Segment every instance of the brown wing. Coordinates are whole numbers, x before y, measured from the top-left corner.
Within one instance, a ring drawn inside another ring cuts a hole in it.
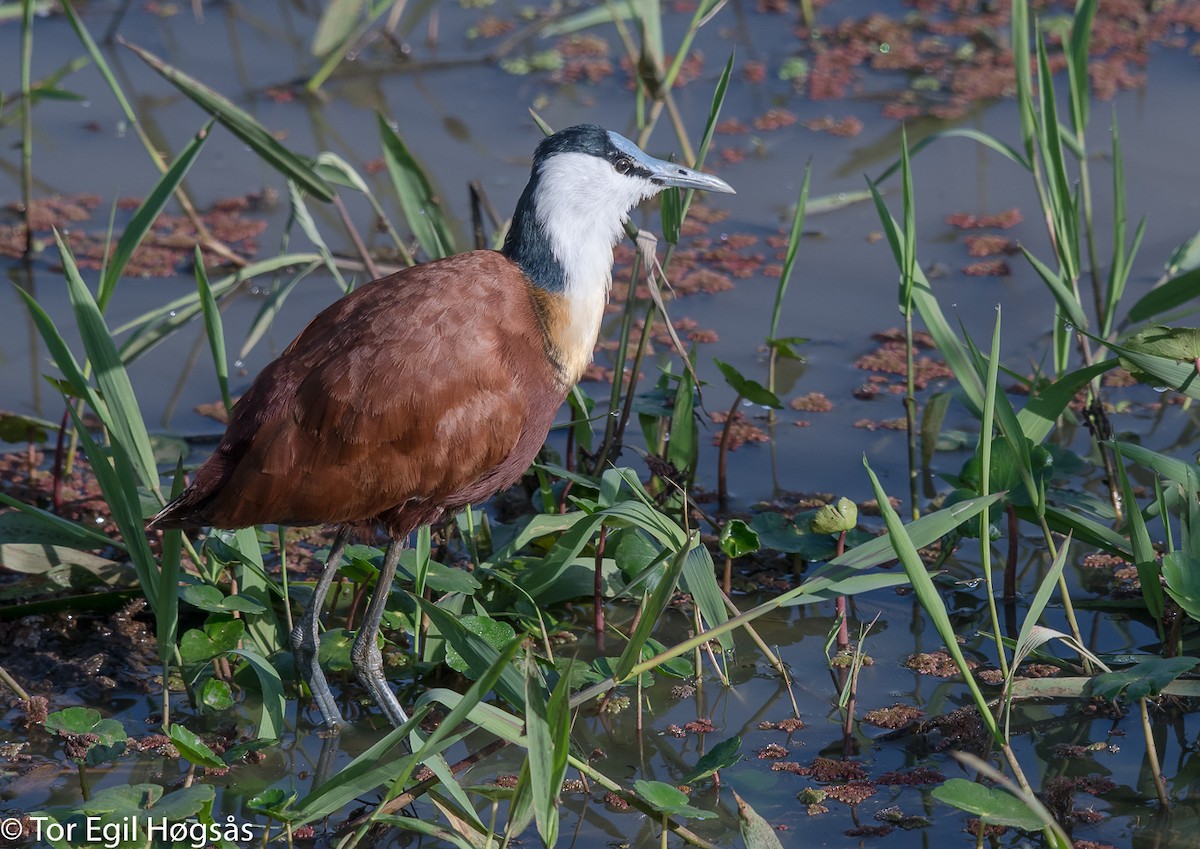
[[[264,523],[306,525],[366,522],[413,504],[422,517],[488,494],[510,482],[507,465],[518,464],[518,476],[532,457],[514,457],[539,447],[562,396],[551,376],[542,332],[524,278],[515,265],[496,252],[478,251],[409,269],[366,285],[319,314],[279,358],[267,366],[235,407],[228,430],[213,457],[197,472],[194,485],[153,521],[159,528],[204,524],[232,528]]]

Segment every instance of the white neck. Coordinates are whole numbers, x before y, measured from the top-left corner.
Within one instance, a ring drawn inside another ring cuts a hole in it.
[[[623,227],[631,209],[659,191],[659,187],[645,180],[617,174],[609,163],[597,157],[582,153],[561,153],[548,159],[542,166],[534,200],[537,219],[549,238],[551,251],[563,268],[564,286],[561,294],[567,301],[569,317],[559,339],[560,353],[569,374],[577,381],[591,360],[612,279],[613,247],[623,234]]]

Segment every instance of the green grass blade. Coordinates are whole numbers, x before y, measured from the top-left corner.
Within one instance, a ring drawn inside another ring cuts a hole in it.
[[[972,140],[992,150],[1028,171],[1032,171],[1030,160],[1010,145],[989,134],[976,130],[965,128],[956,128],[931,134],[912,143],[909,149],[909,156],[914,156],[921,150],[939,140],[951,138],[963,138]],[[898,159],[881,172],[873,181],[877,186],[901,169],[902,161]]]
[[[772,312],[769,339],[774,340],[777,336],[783,301],[789,284],[802,235],[805,221],[811,177],[811,159],[806,164],[801,188],[798,197],[782,266],[778,280]]]
[[[618,684],[626,680],[634,666],[642,657],[643,648],[677,588],[680,577],[689,558],[700,559],[699,546],[694,548],[687,544],[678,551],[665,568],[661,579],[649,597],[644,599],[637,626],[629,636],[629,641],[618,660],[613,665],[613,678]]]
[[[566,735],[567,726],[551,728],[548,703],[536,660],[532,653],[527,653],[524,664],[526,707],[525,717],[528,754],[526,761],[530,785],[530,796],[538,832],[546,846],[553,847],[557,839],[559,826],[558,799],[561,789],[561,776],[556,783],[556,747],[565,755],[569,745]],[[565,773],[565,757],[562,764]]]
[[[56,230],[55,235],[68,287],[68,294],[73,307],[85,350],[95,370],[97,380],[104,398],[101,408],[96,409],[112,436],[128,454],[140,484],[161,498],[159,478],[148,434],[128,375],[97,303],[81,278],[70,250]]]
[[[1130,308],[1127,320],[1132,323],[1144,322],[1161,314],[1189,303],[1200,297],[1200,268],[1193,268],[1169,279],[1143,296]]]
[[[171,663],[174,657],[178,626],[179,579],[181,568],[183,533],[179,530],[163,531],[161,565],[157,601],[154,605],[156,625],[156,635],[159,658],[162,670],[164,694],[168,689]],[[182,456],[177,464],[170,494],[172,500],[185,490],[185,478]]]
[[[916,259],[915,234],[915,192],[913,186],[906,129],[902,126],[902,143],[901,162],[902,184],[902,214],[903,228],[901,234],[901,274],[899,303],[901,311],[906,316],[911,313],[912,297]]]
[[[977,413],[983,409],[983,385],[967,351],[944,317],[939,304],[923,271],[915,260],[912,268],[913,282],[911,293],[912,300],[938,350],[945,359],[962,388],[968,402]],[[898,267],[902,269],[906,266],[901,229],[892,217],[875,183],[867,178],[867,182],[883,227]]]
[[[38,331],[52,358],[69,385],[74,395],[85,400],[94,410],[103,407],[103,401],[85,376],[80,366],[50,317],[31,295],[21,287],[15,287],[15,291],[23,300]]]
[[[1021,133],[1026,155],[1032,165],[1036,132],[1033,115],[1032,101],[1033,91],[1031,73],[1030,34],[1028,0],[1012,0],[1010,16],[1010,39],[1016,75],[1018,107],[1021,123]]]
[[[1154,472],[1156,476],[1186,488],[1190,486],[1200,488],[1200,469],[1191,460],[1181,460],[1154,451],[1141,445],[1124,441],[1116,443],[1122,456],[1126,457],[1141,466]],[[1200,533],[1200,524],[1196,529]]]
[[[103,53],[77,14],[69,0],[62,0],[61,5],[64,12],[81,43],[116,98],[125,118],[131,123],[137,123],[136,114],[124,94]]]
[[[288,191],[290,214],[286,228],[289,232],[292,225],[297,225],[322,256],[326,268],[344,293],[349,292],[350,286],[344,279],[331,251],[328,247],[305,203],[303,193],[294,181],[288,180]]]
[[[1078,391],[1092,380],[1117,366],[1117,359],[1111,358],[1066,374],[1053,383],[1033,394],[1023,409],[1016,414],[1017,421],[1021,430],[1029,440],[1036,444],[1043,442],[1056,425],[1058,419],[1066,410]]]
[[[715,567],[710,552],[703,546],[698,546],[693,550],[694,556],[685,557],[683,573],[681,577],[683,585],[693,597],[699,609],[703,621],[710,627],[718,626],[728,619],[728,611],[724,604],[720,588],[715,577]],[[732,651],[734,647],[731,634],[722,632],[718,639],[723,651]]]
[[[112,547],[122,551],[128,551],[127,545],[83,525],[77,524],[40,508],[20,501],[5,493],[0,492],[0,503],[28,515],[47,528],[48,532],[65,544],[70,541],[72,546],[82,549]]]
[[[1088,325],[1086,316],[1067,279],[1063,278],[1065,272],[1055,272],[1042,262],[1026,248],[1021,246],[1022,252],[1044,282],[1062,311],[1063,315],[1075,329],[1087,329]]]
[[[157,564],[147,542],[136,483],[128,461],[119,443],[112,444],[112,459],[93,439],[73,405],[68,404],[67,408],[75,425],[80,442],[115,523],[123,536],[144,594],[152,609],[156,606],[160,597],[160,578]]]
[[[257,155],[287,178],[294,180],[306,190],[323,201],[332,201],[334,194],[332,187],[317,173],[311,163],[294,154],[277,141],[272,134],[248,113],[222,95],[137,45],[118,39],[169,82],[191,99],[251,148]]]
[[[397,133],[383,116],[379,114],[378,121],[385,159],[404,217],[422,249],[430,259],[445,257],[456,252],[453,233],[425,173]]]
[[[209,120],[185,147],[138,207],[118,241],[116,246],[105,267],[101,281],[97,301],[101,312],[105,311],[119,280],[134,252],[151,229],[155,221],[178,188],[199,154],[211,130],[213,121]]]
[[[203,263],[203,256],[198,245],[195,250],[195,260],[194,269],[200,303],[204,317],[205,328],[224,405],[227,413],[232,409],[233,403],[229,388],[228,370],[222,318]]]
[[[395,757],[395,751],[429,714],[432,704],[416,707],[408,722],[392,730],[376,743],[356,757],[327,781],[297,803],[292,809],[296,816],[292,825],[298,825],[328,816],[336,812],[359,797],[373,792],[382,784],[390,781],[404,769],[404,758]]]
[[[457,618],[438,605],[417,597],[416,602],[429,618],[431,623],[438,631],[441,637],[457,651],[467,664],[470,672],[478,678],[495,664],[501,653],[489,643],[463,626]],[[525,710],[525,682],[516,668],[506,665],[499,673],[495,686],[496,692],[517,711]]]
[[[1112,442],[1126,512],[1126,530],[1128,534],[1143,598],[1147,609],[1157,624],[1160,640],[1163,636],[1164,597],[1161,581],[1161,569],[1158,553],[1152,544],[1147,526],[1129,479],[1119,443]]]
[[[864,462],[888,530],[888,537],[911,583],[918,599],[962,674],[982,720],[998,744],[1004,743],[1000,730],[957,642],[957,635],[944,603],[903,524],[890,503],[887,494],[864,456]]]
[[[256,652],[248,649],[234,649],[230,652],[244,659],[257,677],[262,702],[258,730],[258,740],[277,740],[283,735],[286,704],[281,680],[278,673],[270,663]]]
[[[1086,545],[1092,545],[1132,562],[1133,556],[1126,538],[1109,527],[1086,517],[1076,510],[1057,507],[1048,503],[1045,509],[1045,519],[1051,529],[1063,534],[1071,533],[1075,539]],[[1018,516],[1034,524],[1038,524],[1038,517],[1032,509],[1017,505],[1016,510]]]
[[[1052,76],[1049,66],[1044,37],[1037,38],[1038,70],[1038,87],[1041,94],[1040,103],[1039,143],[1047,172],[1047,196],[1050,202],[1051,224],[1057,253],[1062,269],[1062,278],[1071,282],[1078,277],[1079,262],[1076,207],[1071,181],[1067,173],[1063,151],[1064,135],[1059,123]],[[1073,319],[1077,327],[1085,327]]]
[[[1019,634],[1017,645],[1024,645],[1028,640],[1032,629],[1038,624],[1045,609],[1054,591],[1058,585],[1058,580],[1065,566],[1073,537],[1069,534],[1059,547],[1057,554],[1050,567],[1038,586],[1026,612]],[[1014,661],[1014,670],[1017,662]]]
[[[1088,64],[1093,20],[1096,14],[1097,4],[1096,0],[1077,0],[1069,39],[1065,46],[1068,60],[1070,103],[1073,125],[1077,137],[1082,138],[1089,119],[1090,100],[1088,81]]]

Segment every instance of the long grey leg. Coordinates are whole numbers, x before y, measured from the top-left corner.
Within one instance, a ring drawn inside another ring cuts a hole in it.
[[[404,542],[392,539],[388,544],[376,586],[363,621],[357,632],[351,651],[351,663],[359,680],[395,727],[408,721],[408,716],[387,683],[383,672],[382,655],[377,644],[377,637]]]
[[[318,661],[319,629],[319,617],[326,597],[337,571],[349,538],[349,529],[344,527],[338,530],[310,601],[290,636],[295,662],[303,679],[311,691],[325,725],[330,731],[337,731],[345,723]]]

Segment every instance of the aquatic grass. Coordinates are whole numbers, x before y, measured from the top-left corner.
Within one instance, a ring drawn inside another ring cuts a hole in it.
[[[176,192],[201,151],[214,123],[211,119],[193,137],[139,205],[117,242],[115,247],[105,263],[96,300],[101,314],[105,311],[116,289],[117,284],[136,248],[140,245],[171,198]]]
[[[34,0],[22,0],[21,13],[20,58],[20,79],[22,103],[21,124],[21,188],[24,211],[25,237],[24,253],[27,260],[33,258],[35,243],[32,219],[33,211],[33,92],[32,73]]]
[[[156,144],[152,141],[124,93],[105,57],[69,0],[64,0],[61,4],[63,12],[92,63],[99,72],[113,95],[126,120],[160,173],[165,175],[169,169],[166,161]],[[213,237],[181,185],[177,185],[174,194],[184,213],[194,228],[203,247],[235,265],[245,265],[245,260],[226,245]]]
[[[779,338],[778,333],[779,323],[782,316],[783,303],[791,278],[803,235],[811,177],[811,159],[806,162],[800,190],[796,202],[783,259],[777,280],[768,336],[766,342],[768,349],[768,375],[766,388],[772,393],[776,393],[776,366],[779,357],[796,358],[793,346],[807,340],[796,337]]]
[[[322,201],[329,202],[333,200],[334,190],[315,169],[312,163],[294,154],[275,139],[273,135],[248,113],[214,90],[166,62],[147,50],[118,37],[118,41],[128,48],[168,82],[177,88],[247,145],[268,164]]]
[[[385,159],[396,197],[406,221],[421,248],[430,260],[445,257],[457,252],[455,237],[428,178],[399,135],[383,115],[377,115],[378,123]]]
[[[194,271],[206,334],[209,342],[215,372],[226,414],[233,410],[233,402],[229,387],[229,377],[222,317],[204,266],[201,251],[197,245],[194,262]]]

